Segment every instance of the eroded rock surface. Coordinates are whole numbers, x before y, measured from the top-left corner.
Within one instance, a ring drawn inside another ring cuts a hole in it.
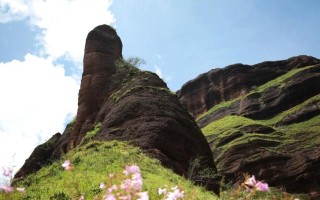
[[[56,144],[54,150],[44,158],[46,162],[58,158],[64,153],[91,140],[119,140],[126,141],[141,148],[143,152],[161,161],[163,165],[182,175],[187,175],[190,163],[193,159],[202,158],[202,167],[216,171],[211,150],[205,138],[192,117],[182,106],[177,96],[168,89],[165,83],[154,73],[142,71],[122,59],[122,43],[115,30],[105,24],[92,30],[88,35],[86,42],[84,60],[84,69],[79,94],[77,118],[73,124],[69,126]],[[205,180],[208,188],[218,191],[218,184],[212,180]],[[24,165],[20,171],[25,173],[19,173],[16,177],[27,175],[29,166]],[[88,132],[95,129],[93,136]]]
[[[299,68],[320,63],[320,60],[310,56],[297,56],[286,60],[278,61],[269,61],[250,66],[251,65],[237,64],[231,65],[221,69],[214,69],[206,73],[200,75],[196,78],[184,84],[177,94],[180,100],[187,110],[196,118],[200,115],[219,103],[236,98],[248,93],[253,89],[277,77],[286,73],[292,69]]]
[[[188,85],[194,82],[188,82],[182,89],[193,88],[189,91],[180,92],[183,104],[187,107],[197,102],[206,102],[200,98],[215,99],[214,104],[200,104],[204,109],[195,109],[188,110],[198,116],[197,122],[206,136],[212,150],[217,168],[230,180],[234,182],[241,181],[243,174],[248,173],[255,176],[260,180],[264,180],[272,186],[283,187],[289,192],[298,193],[307,193],[314,199],[320,199],[320,108],[320,67],[319,60],[305,56],[298,56],[285,61],[269,62],[255,65],[251,67],[239,65],[230,66],[224,69],[220,69],[202,76],[215,77],[213,81],[224,80],[229,84],[208,90],[220,91],[220,93],[212,93],[200,94],[204,86]],[[253,72],[261,71],[261,65],[266,72],[254,77]],[[227,91],[231,92],[228,98],[221,98],[221,94]],[[248,68],[248,77],[241,74]],[[268,71],[275,71],[271,77]],[[251,87],[255,79],[255,87]],[[191,97],[185,94],[195,95]],[[196,79],[192,81],[200,81]]]

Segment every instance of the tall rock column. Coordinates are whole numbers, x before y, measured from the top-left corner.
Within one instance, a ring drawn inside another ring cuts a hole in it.
[[[83,58],[84,66],[78,100],[78,105],[77,118],[69,141],[68,149],[71,149],[80,143],[86,132],[91,130],[98,111],[103,100],[103,92],[108,89],[110,78],[115,71],[115,61],[122,57],[122,44],[121,40],[114,29],[112,27],[105,25],[101,25],[89,32],[86,41],[84,59]]]

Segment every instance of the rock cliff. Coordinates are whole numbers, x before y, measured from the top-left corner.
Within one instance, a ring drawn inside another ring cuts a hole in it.
[[[272,186],[284,187],[287,191],[297,193],[306,193],[315,198],[320,197],[320,137],[319,133],[320,123],[320,60],[307,56],[297,56],[284,61],[266,62],[250,66],[238,64],[221,69],[213,70],[200,76],[184,85],[179,93],[180,100],[188,110],[196,116],[198,125],[206,136],[212,150],[217,167],[229,180],[239,181],[245,173],[255,175],[260,180],[264,180]]]
[[[47,163],[58,158],[65,153],[92,140],[117,140],[126,141],[141,148],[145,154],[160,160],[163,165],[182,175],[187,176],[190,165],[193,159],[202,158],[202,167],[216,171],[211,150],[205,138],[194,120],[182,106],[177,96],[168,89],[165,83],[154,73],[142,71],[134,66],[135,59],[128,62],[122,58],[122,43],[115,30],[107,25],[101,25],[92,30],[87,37],[85,48],[83,72],[79,94],[77,115],[75,121],[69,124],[62,135],[57,134],[50,141],[50,149],[43,153],[46,143],[37,147],[25,164],[14,177],[18,179],[39,169],[42,163]],[[218,184],[212,180],[206,179],[205,183],[209,188],[217,192]]]
[[[310,56],[297,56],[286,60],[276,61],[269,61],[253,65],[236,64],[228,66],[222,69],[214,69],[206,73],[201,74],[196,78],[184,84],[177,94],[180,100],[187,110],[196,118],[201,114],[218,104],[238,97],[247,93],[253,89],[277,77],[286,73],[292,69],[299,68],[319,63],[319,60]]]

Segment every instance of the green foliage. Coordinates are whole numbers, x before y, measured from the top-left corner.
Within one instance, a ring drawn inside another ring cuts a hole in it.
[[[137,57],[130,57],[126,59],[124,59],[120,58],[122,59],[117,60],[115,64],[118,69],[127,68],[138,68],[142,65],[146,63],[145,60],[142,59]]]
[[[210,114],[222,109],[227,108],[231,106],[235,103],[255,93],[261,93],[265,90],[271,87],[279,87],[281,88],[285,86],[288,81],[288,79],[299,73],[303,71],[314,67],[319,67],[317,66],[308,66],[302,68],[294,69],[281,76],[277,77],[277,78],[270,81],[254,89],[250,92],[244,95],[234,99],[228,100],[230,101],[220,102],[222,103],[216,105],[211,108],[206,112],[197,117],[196,121],[198,121]]]
[[[286,85],[288,79],[292,77],[298,73],[307,69],[309,69],[316,66],[309,66],[301,68],[293,69],[285,74],[274,79],[262,85],[254,90],[250,93],[248,95],[253,93],[258,92],[260,93],[267,89],[267,88],[272,87],[282,87]]]
[[[267,124],[273,126],[274,126],[283,119],[287,116],[296,112],[300,110],[309,105],[319,104],[320,100],[320,94],[308,99],[300,104],[297,105],[277,115],[270,119],[264,120],[259,120],[260,123]]]
[[[237,187],[229,188],[229,189],[222,192],[221,191],[220,198],[222,200],[272,200],[292,200],[296,199],[303,200],[309,199],[307,195],[299,194],[289,194],[282,190],[277,188],[270,188],[270,192],[263,192],[257,191],[249,192],[239,186],[235,186]]]
[[[223,102],[222,102],[219,104],[218,104],[210,109],[206,112],[197,117],[196,121],[198,121],[210,114],[215,112],[221,109],[227,108],[229,107],[239,100],[238,98],[236,99],[231,100]]]
[[[221,133],[225,133],[226,131],[231,132],[232,132],[232,130],[236,131],[241,127],[248,125],[254,124],[258,124],[253,120],[242,116],[230,115],[223,118],[212,122],[203,128],[201,129],[204,135],[207,136],[214,134],[220,135]],[[261,123],[257,123],[259,124],[261,124]]]
[[[71,200],[71,198],[63,192],[57,192],[59,193],[55,193],[53,196],[49,197],[49,200]]]
[[[73,126],[76,121],[76,117],[72,118],[74,119],[68,124],[71,126]]]
[[[128,88],[128,90],[124,91],[120,90],[117,92],[111,95],[111,98],[116,102],[117,102],[122,98],[128,95],[129,94],[139,90],[142,90],[146,89],[152,92],[155,91],[165,92],[171,95],[175,95],[176,94],[166,88],[150,86],[137,86],[133,87]]]
[[[64,198],[78,199],[82,194],[87,199],[94,199],[94,197],[100,197],[103,195],[99,189],[99,185],[102,181],[106,183],[110,180],[108,175],[112,173],[116,182],[119,182],[117,174],[121,174],[125,165],[136,164],[140,167],[144,183],[143,190],[149,192],[150,199],[161,199],[157,193],[157,189],[161,187],[173,187],[177,185],[185,192],[186,199],[217,199],[217,196],[201,187],[194,186],[193,183],[165,168],[161,164],[158,160],[152,159],[144,155],[139,148],[133,147],[125,143],[116,141],[106,142],[100,142],[92,141],[70,152],[62,159],[49,166],[44,167],[36,173],[30,175],[16,185],[20,187],[26,187],[25,199],[48,199],[60,196]],[[64,171],[60,164],[66,159],[70,159],[73,169],[70,171]],[[4,195],[0,193],[0,199]]]
[[[192,160],[191,160],[187,173],[187,175],[188,179],[193,181],[194,183],[198,183],[205,187],[208,185],[206,184],[213,184],[218,185],[220,184],[221,174],[217,173],[217,171],[207,166],[206,161],[204,157],[198,157]]]
[[[88,142],[99,132],[101,127],[101,123],[99,123],[95,125],[94,129],[86,133],[85,137],[82,139],[81,144],[87,143]]]

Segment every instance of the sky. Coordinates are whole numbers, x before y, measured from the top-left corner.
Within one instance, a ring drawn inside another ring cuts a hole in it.
[[[265,1],[251,0],[98,0],[0,0],[0,162],[0,166],[12,167],[18,170],[36,146],[44,142],[57,132],[63,132],[66,124],[74,118],[77,110],[77,99],[81,80],[83,52],[87,33],[97,25],[108,24],[115,28],[123,42],[123,57],[138,57],[147,61],[140,69],[156,72],[165,81],[171,90],[176,91],[186,82],[211,69],[236,63],[253,64],[269,60],[280,60],[299,55],[308,55],[320,58],[320,1],[316,0],[271,0]]]

